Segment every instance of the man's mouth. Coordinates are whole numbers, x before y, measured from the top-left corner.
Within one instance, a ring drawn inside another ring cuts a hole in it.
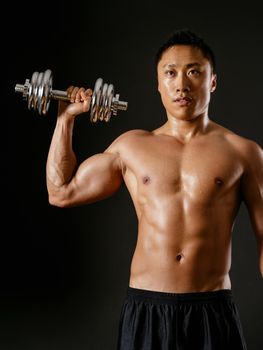
[[[177,105],[182,106],[187,106],[191,104],[192,100],[192,98],[186,96],[184,97],[179,97],[173,100]]]

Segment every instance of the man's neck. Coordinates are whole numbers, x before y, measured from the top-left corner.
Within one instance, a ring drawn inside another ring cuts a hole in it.
[[[181,142],[183,143],[187,143],[188,142],[193,138],[201,134],[203,134],[207,132],[208,126],[210,121],[208,115],[202,115],[200,116],[195,118],[191,120],[181,120],[177,119],[174,117],[168,117],[168,118],[167,122],[163,125],[162,130],[165,134],[172,136],[173,136]]]

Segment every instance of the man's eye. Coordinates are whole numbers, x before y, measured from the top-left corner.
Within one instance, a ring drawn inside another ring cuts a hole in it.
[[[167,70],[166,72],[165,70],[165,75],[171,77],[173,77],[175,74],[175,72],[171,70]]]
[[[199,75],[200,73],[201,72],[195,69],[192,70],[190,70],[188,74],[191,75]]]

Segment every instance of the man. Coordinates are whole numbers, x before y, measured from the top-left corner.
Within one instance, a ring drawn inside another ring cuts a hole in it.
[[[168,350],[172,349],[189,350],[236,350],[247,349],[238,312],[232,296],[229,273],[231,261],[231,237],[235,219],[242,201],[246,204],[257,240],[260,270],[263,276],[263,153],[261,147],[255,142],[238,135],[211,120],[208,115],[208,110],[211,94],[216,88],[215,56],[212,50],[199,36],[188,30],[176,31],[157,52],[156,61],[158,88],[167,116],[167,121],[157,129],[151,131],[141,130],[131,130],[122,134],[102,153],[90,157],[78,166],[72,147],[72,133],[75,116],[89,110],[92,93],[91,89],[71,87],[67,90],[72,103],[60,102],[57,121],[47,160],[47,185],[50,203],[55,206],[68,207],[93,203],[114,194],[124,181],[132,198],[138,218],[138,239],[131,266],[129,286],[121,314],[118,344],[118,350]]]

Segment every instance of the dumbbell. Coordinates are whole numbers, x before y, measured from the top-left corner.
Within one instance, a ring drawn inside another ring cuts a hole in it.
[[[39,72],[35,71],[32,75],[31,80],[26,79],[24,84],[15,84],[15,92],[21,93],[24,100],[27,100],[28,109],[32,109],[37,110],[40,115],[44,114],[45,115],[48,111],[51,99],[69,101],[66,91],[56,90],[52,89],[53,81],[53,75],[51,70],[47,69],[45,72]],[[127,102],[119,100],[119,94],[114,95],[114,88],[113,84],[104,83],[102,78],[98,78],[95,83],[92,96],[90,110],[90,120],[93,124],[99,120],[108,122],[110,119],[112,114],[116,117],[118,110],[127,110],[128,104]]]

